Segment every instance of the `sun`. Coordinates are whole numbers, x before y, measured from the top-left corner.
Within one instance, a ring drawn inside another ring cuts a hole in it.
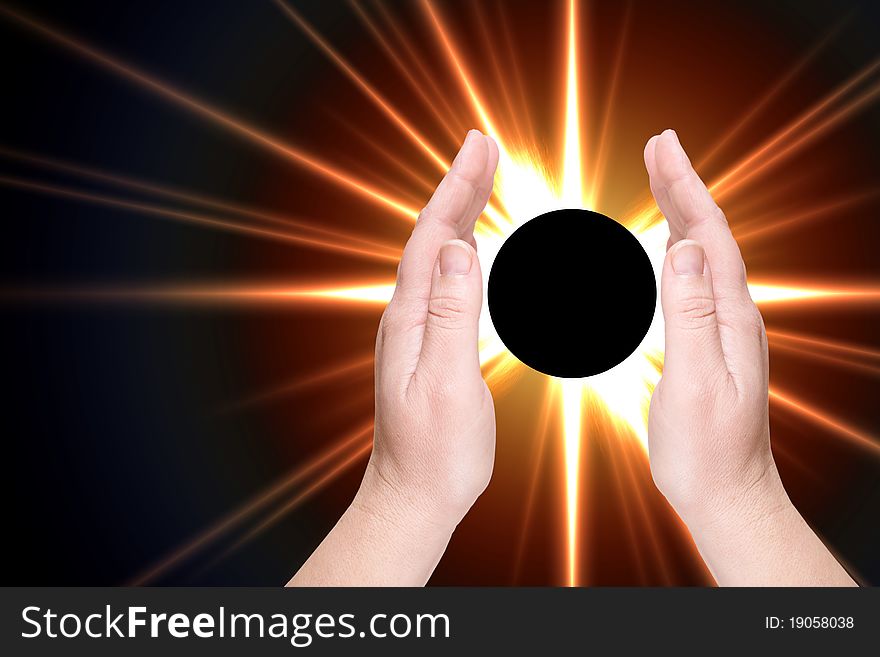
[[[483,271],[489,272],[503,240],[525,221],[550,211],[566,208],[593,210],[593,196],[585,181],[584,151],[580,135],[582,112],[579,95],[577,0],[569,0],[568,7],[565,90],[561,121],[565,126],[561,180],[554,180],[549,173],[554,168],[531,153],[508,150],[504,136],[493,130],[494,126],[447,37],[445,41],[450,57],[460,72],[476,109],[483,117],[489,133],[498,142],[500,154],[495,193],[502,207],[514,209],[502,221],[488,216],[491,226],[477,232],[478,251]],[[566,514],[566,535],[568,585],[577,584],[578,524],[578,503],[580,492],[581,421],[585,396],[589,394],[599,403],[595,406],[613,422],[624,424],[647,450],[647,410],[654,387],[659,379],[663,340],[662,325],[655,316],[647,335],[631,356],[607,372],[584,379],[557,379],[559,405],[558,412],[562,417]],[[496,359],[502,362],[501,371],[522,365],[507,351],[492,327],[486,302],[488,295],[485,291],[481,328],[481,361],[491,365]],[[635,234],[650,257],[658,280],[669,234],[661,223],[647,228],[640,227]]]

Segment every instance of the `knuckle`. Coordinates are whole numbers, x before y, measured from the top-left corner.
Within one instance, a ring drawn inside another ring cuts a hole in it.
[[[424,306],[420,306],[420,302],[417,298],[404,300],[395,298],[389,303],[384,312],[380,324],[380,335],[383,343],[388,339],[424,325],[425,320],[424,313]]]
[[[689,329],[700,329],[712,325],[716,320],[716,306],[714,298],[704,295],[689,297],[680,301],[675,312],[676,321],[680,328]]]
[[[449,295],[444,295],[431,298],[428,305],[428,315],[431,319],[433,324],[449,328],[456,328],[466,324],[470,317],[469,305],[465,299]]]

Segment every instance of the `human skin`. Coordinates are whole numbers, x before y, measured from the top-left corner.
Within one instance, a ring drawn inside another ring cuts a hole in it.
[[[493,401],[481,376],[477,347],[482,281],[472,230],[490,195],[499,153],[493,140],[471,130],[448,173],[421,214],[401,259],[395,293],[383,316],[376,345],[376,418],[373,451],[358,493],[335,527],[290,581],[293,586],[363,585],[418,586],[427,583],[455,528],[488,484],[494,464],[495,424]],[[723,215],[692,168],[674,132],[668,131],[649,140],[644,153],[653,193],[672,233],[662,278],[662,301],[666,327],[666,354],[663,375],[652,399],[649,421],[650,465],[656,484],[688,526],[701,553],[720,585],[851,585],[855,584],[793,507],[784,490],[770,452],[768,414],[768,358],[763,322],[746,288],[744,264]]]
[[[652,192],[669,225],[671,235],[662,275],[661,293],[666,339],[663,375],[653,395],[649,416],[649,450],[651,469],[655,483],[687,525],[704,560],[720,585],[812,586],[840,586],[856,584],[803,519],[786,494],[772,456],[768,412],[768,344],[761,316],[748,292],[744,262],[724,216],[692,166],[674,131],[668,130],[648,141],[644,154]]]
[[[473,236],[473,228],[491,193],[498,156],[497,144],[477,131],[469,132],[449,171],[420,215],[400,261],[396,290],[381,320],[376,347],[376,412],[373,450],[359,492],[336,526],[292,579],[290,585],[373,585],[424,586],[445,550],[454,529],[486,487],[493,471],[495,444],[495,419],[493,401],[481,374],[478,351],[478,324],[482,301],[482,278]]]

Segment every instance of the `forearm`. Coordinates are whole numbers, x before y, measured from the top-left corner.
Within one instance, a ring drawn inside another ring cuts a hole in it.
[[[775,466],[771,465],[763,478],[732,503],[694,514],[686,520],[699,550],[719,585],[724,586],[852,586],[856,584],[794,507],[784,489]]]
[[[455,525],[430,517],[415,504],[387,486],[372,469],[368,468],[364,481],[354,500],[334,528],[290,581],[288,586],[422,586],[427,582],[446,548]]]

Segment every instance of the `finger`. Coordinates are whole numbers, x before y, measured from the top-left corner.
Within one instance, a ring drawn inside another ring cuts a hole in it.
[[[468,237],[491,192],[491,182],[494,175],[494,164],[489,170],[489,143],[479,131],[472,130],[468,134],[449,170],[420,214],[412,235],[405,248],[401,259],[395,296],[405,302],[413,298],[426,302],[433,268],[440,245],[450,239],[463,239]]]
[[[473,219],[460,237],[476,248],[476,243],[474,239],[473,234],[476,222],[484,210],[493,191],[494,175],[498,165],[499,159],[499,150],[496,142],[490,136],[484,136],[487,143],[488,153],[486,167],[484,171],[484,180],[473,200],[467,214]]]
[[[651,191],[659,209],[666,219],[670,232],[670,242],[667,246],[667,250],[675,242],[683,238],[675,222],[669,218],[672,213],[672,207],[665,189],[658,181],[656,163],[656,143],[659,138],[659,135],[653,135],[648,141],[644,150],[644,160],[646,168],[649,174],[649,182]]]
[[[726,298],[734,295],[740,297],[748,294],[742,257],[722,212],[715,202],[705,185],[694,170],[674,131],[666,130],[658,138],[655,145],[655,174],[652,181],[666,198],[666,204],[669,208],[667,218],[683,237],[700,241],[713,268],[713,278],[718,294]]]
[[[655,169],[653,184],[664,191],[669,209],[667,219],[684,238],[697,240],[705,250],[706,257],[711,266],[716,308],[722,343],[731,373],[738,382],[758,376],[758,369],[752,365],[762,361],[762,322],[748,290],[744,265],[739,248],[730,231],[724,215],[693,168],[674,131],[668,130],[659,136],[654,145]]]
[[[421,213],[402,256],[394,295],[383,317],[380,338],[383,354],[393,353],[393,358],[387,358],[388,375],[407,380],[414,371],[419,355],[427,315],[433,268],[441,245],[451,239],[472,240],[473,228],[491,193],[497,159],[497,145],[476,130],[469,132],[462,147],[448,172]]]
[[[441,247],[434,268],[424,335],[420,357],[415,375],[412,380],[415,385],[428,385],[442,388],[452,388],[481,380],[478,347],[479,318],[482,301],[482,280],[479,262],[474,248],[462,240],[451,240]]]
[[[682,240],[673,245],[666,256],[661,283],[661,299],[665,323],[665,350],[663,378],[677,389],[694,384],[702,388],[707,381],[728,380],[728,370],[723,351],[717,318],[712,273],[701,245],[694,240]]]

